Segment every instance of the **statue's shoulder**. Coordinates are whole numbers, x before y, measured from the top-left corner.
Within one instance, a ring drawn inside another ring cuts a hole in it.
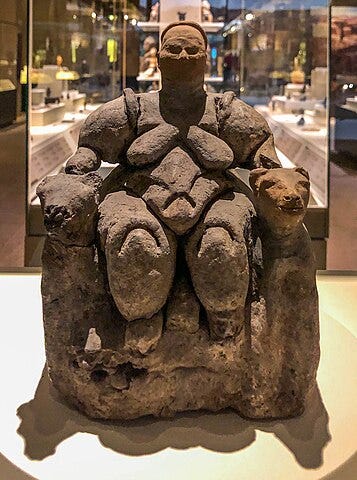
[[[251,106],[236,97],[235,92],[224,92],[216,101],[217,115],[219,124],[220,136],[232,149],[235,155],[237,163],[243,163],[253,155],[256,151],[271,135],[271,131],[264,117]]]
[[[140,134],[153,128],[163,122],[160,111],[159,91],[154,91],[152,92],[135,94],[139,105],[139,110],[137,118],[137,125],[138,133]]]
[[[236,97],[234,92],[229,91],[217,96],[217,105],[221,126],[227,128],[232,127],[241,131],[249,132],[254,131],[260,131],[265,135],[271,132],[266,121],[262,115],[253,107]]]
[[[159,97],[159,91],[151,91],[153,92],[142,93],[138,93],[134,94],[140,106],[140,110],[141,110],[141,106],[143,106],[143,108],[147,108],[158,107],[160,102]]]
[[[92,130],[103,126],[112,125],[110,124],[120,125],[126,123],[128,120],[126,112],[126,107],[123,94],[121,96],[105,103],[91,113],[87,118],[83,126],[82,131],[85,132],[92,133]]]
[[[135,129],[138,109],[139,110],[138,106],[135,107],[135,94],[131,90],[128,95],[124,90],[124,94],[104,104],[90,114],[85,121],[81,128],[79,139],[79,146],[84,146],[90,148],[99,153],[103,160],[115,163],[119,152],[121,152],[125,145],[131,138]]]

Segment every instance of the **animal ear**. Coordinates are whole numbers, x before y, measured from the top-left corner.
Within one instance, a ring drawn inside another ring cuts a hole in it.
[[[259,186],[259,179],[268,172],[268,169],[260,167],[260,168],[255,169],[250,172],[249,181],[251,187],[254,192],[256,192],[258,190]]]
[[[294,170],[299,173],[303,175],[307,180],[310,180],[309,173],[302,167],[296,167]]]
[[[260,154],[259,159],[260,157],[260,162],[262,166],[263,167],[268,169],[279,168],[282,166],[274,160],[275,159],[270,158],[263,154]]]

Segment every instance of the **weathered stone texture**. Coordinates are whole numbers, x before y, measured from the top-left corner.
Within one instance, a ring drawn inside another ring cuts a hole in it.
[[[303,411],[307,395],[313,387],[319,358],[318,310],[314,263],[310,240],[303,223],[309,196],[309,180],[306,170],[281,168],[274,149],[272,134],[260,115],[229,92],[222,94],[206,94],[203,89],[205,58],[205,35],[198,25],[184,23],[165,29],[160,54],[163,90],[152,94],[134,94],[130,89],[89,117],[82,129],[78,149],[67,165],[66,173],[46,179],[38,188],[48,235],[44,247],[42,290],[47,359],[52,381],[65,398],[91,417],[107,419],[131,419],[145,415],[170,416],[180,411],[204,409],[214,411],[230,406],[248,418],[274,418],[298,415]],[[98,169],[101,160],[121,164],[102,182],[92,170]],[[239,166],[250,170],[250,187],[241,179]]]

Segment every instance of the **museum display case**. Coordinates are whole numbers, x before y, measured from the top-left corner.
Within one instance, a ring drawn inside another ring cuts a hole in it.
[[[330,55],[331,73],[330,96],[330,109],[331,151],[337,155],[342,155],[346,158],[355,163],[357,162],[357,5],[353,6],[353,2],[333,2],[331,8],[331,44]]]
[[[0,25],[0,128],[10,126],[17,118],[24,117],[25,104],[26,100],[26,93],[20,82],[20,72],[26,57],[26,39],[24,38],[26,33],[26,26],[21,18],[26,18],[25,11],[25,2],[20,0],[11,4],[1,6]]]
[[[245,6],[235,18],[231,18],[222,31],[225,41],[224,80],[223,88],[235,91],[241,99],[254,106],[267,120],[274,134],[275,143],[279,159],[284,166],[303,166],[309,170],[311,181],[311,194],[306,224],[322,256],[328,228],[327,216],[328,204],[328,130],[327,98],[328,72],[327,64],[328,30],[328,2],[318,1],[252,2],[246,1]]]
[[[278,156],[283,166],[303,166],[309,171],[311,180],[311,194],[306,220],[320,268],[324,268],[326,256],[326,239],[328,235],[328,98],[327,85],[329,74],[327,66],[329,19],[328,1],[322,0],[291,0],[279,1],[235,0],[224,4],[214,0],[144,2],[62,0],[55,2],[32,0],[30,69],[29,73],[31,92],[29,99],[30,120],[28,210],[28,227],[26,245],[26,264],[39,265],[44,230],[39,204],[35,191],[37,185],[46,175],[58,173],[75,149],[79,131],[86,117],[104,102],[118,96],[124,87],[130,87],[136,92],[148,92],[160,89],[160,76],[156,58],[160,34],[168,23],[184,18],[201,24],[208,38],[208,54],[205,78],[206,91],[219,93],[232,89],[243,101],[253,106],[265,117],[274,134]],[[112,167],[104,162],[100,170],[104,177]],[[352,94],[347,104],[353,106]]]
[[[156,57],[161,34],[168,22],[183,19],[199,21],[208,36],[208,58],[205,77],[205,90],[222,95],[229,89],[263,115],[275,137],[276,154],[283,167],[306,178],[310,172],[311,191],[305,195],[306,221],[320,270],[325,266],[329,203],[329,159],[338,154],[352,162],[356,159],[356,8],[336,1],[330,7],[325,0],[257,0],[184,2],[142,2],[75,0],[31,0],[29,22],[29,58],[20,65],[14,78],[0,77],[0,92],[12,106],[6,108],[7,115],[14,111],[11,96],[16,91],[16,113],[25,101],[28,113],[28,165],[26,265],[39,265],[45,233],[37,187],[46,176],[60,173],[77,147],[79,132],[89,115],[130,87],[136,92],[154,92],[162,86]],[[305,413],[296,418],[252,422],[230,411],[182,413],[173,419],[146,418],[135,422],[110,424],[91,420],[63,404],[46,375],[46,363],[41,316],[44,307],[49,318],[54,311],[58,328],[49,341],[67,336],[69,322],[78,322],[77,306],[89,301],[82,310],[83,319],[88,322],[88,335],[72,334],[86,355],[98,354],[98,363],[89,374],[87,357],[70,358],[69,367],[87,375],[94,381],[127,392],[128,381],[143,381],[145,367],[125,363],[123,373],[114,365],[102,365],[97,341],[110,342],[114,338],[105,323],[110,301],[102,308],[94,295],[102,295],[100,282],[83,280],[79,250],[72,237],[68,241],[68,256],[61,257],[61,250],[45,251],[44,268],[0,274],[4,318],[26,319],[20,337],[18,322],[5,322],[3,358],[13,358],[24,381],[13,382],[13,368],[4,372],[11,388],[5,389],[0,470],[5,477],[18,476],[56,479],[78,468],[87,478],[114,477],[119,470],[129,477],[159,478],[169,470],[174,478],[232,478],[239,471],[249,479],[267,475],[272,480],[283,478],[355,478],[355,388],[349,380],[355,357],[353,320],[356,300],[356,275],[318,272],[321,360],[317,375],[317,386],[308,398]],[[266,281],[274,295],[285,289],[291,296],[290,312],[304,316],[304,270],[299,263],[281,283]],[[293,355],[286,348],[258,349],[270,365],[273,350],[315,369],[308,356],[312,350],[304,339],[304,349],[297,349],[295,322],[290,322]],[[211,397],[200,387],[203,360],[211,354],[224,365],[228,357],[221,348],[210,350],[214,342],[197,359],[198,376],[193,388],[183,389],[189,396],[196,387],[198,400]],[[179,372],[189,370],[179,349],[185,345],[189,355],[198,350],[189,348],[180,333],[161,360],[165,369],[178,351]],[[68,175],[62,191],[80,193],[78,176]],[[215,286],[224,284],[224,273],[209,272],[203,263],[203,273]],[[48,296],[48,263],[57,263],[51,292]],[[223,119],[214,140],[219,140],[226,117],[216,112],[224,109],[219,101],[213,119]],[[47,192],[54,222],[61,205],[53,202],[51,188]],[[111,172],[114,164],[103,162],[98,173],[105,179]],[[106,203],[107,213],[123,218],[123,209]],[[212,384],[212,370],[207,381],[219,398],[223,392]],[[139,402],[148,403],[146,392],[138,388]],[[247,171],[242,168],[236,178],[247,182]],[[139,288],[137,298],[144,298],[140,280],[132,282]],[[94,313],[105,335],[91,323]],[[175,331],[175,319],[170,324],[165,316],[164,326]],[[271,176],[284,174],[284,169],[271,169]],[[255,193],[259,180],[259,174],[250,184]],[[135,107],[129,94],[126,113]],[[44,301],[41,305],[40,286],[42,275]],[[134,223],[142,219],[137,215],[128,215]],[[135,335],[130,334],[128,343],[132,349]],[[307,268],[313,268],[313,262],[304,258]],[[97,122],[103,132],[103,114]],[[219,158],[225,149],[215,148]],[[246,136],[254,143],[254,132]],[[59,357],[58,365],[69,364]],[[115,245],[110,254],[115,262]],[[261,333],[255,321],[250,325]],[[256,156],[253,148],[248,160]],[[145,357],[139,348],[138,359]],[[198,309],[187,307],[190,314]],[[288,373],[295,377],[295,367]],[[133,256],[128,269],[136,262]]]

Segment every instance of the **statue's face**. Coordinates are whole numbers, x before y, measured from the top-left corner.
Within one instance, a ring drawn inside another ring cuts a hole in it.
[[[204,39],[199,31],[193,27],[186,25],[173,27],[165,34],[159,54],[159,66],[163,77],[170,80],[175,80],[180,79],[187,81],[195,79],[204,75],[206,60],[206,51]]]
[[[156,43],[154,38],[150,36],[145,38],[143,45],[145,53],[146,52],[148,52],[151,48],[155,48]]]

